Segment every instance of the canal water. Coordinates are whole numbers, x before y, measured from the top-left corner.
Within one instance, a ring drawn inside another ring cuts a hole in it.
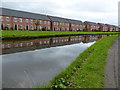
[[[34,86],[40,85],[44,85],[48,84],[51,79],[57,74],[58,74],[69,65],[78,55],[89,47],[93,44],[99,39],[108,35],[98,35],[90,36],[86,35],[88,36],[80,36],[62,37],[58,37],[48,38],[29,40],[19,40],[3,41],[2,45],[1,43],[2,53],[2,82],[3,88],[30,88]]]

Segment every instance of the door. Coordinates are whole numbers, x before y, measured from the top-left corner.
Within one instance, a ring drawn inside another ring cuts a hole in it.
[[[26,30],[28,30],[28,24],[26,27]]]
[[[62,31],[62,28],[60,28],[60,31]]]
[[[3,24],[1,24],[1,30],[4,30]]]
[[[17,30],[17,25],[15,25],[15,30]]]

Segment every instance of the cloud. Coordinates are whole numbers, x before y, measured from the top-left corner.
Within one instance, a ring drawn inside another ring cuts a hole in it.
[[[98,22],[103,22],[113,24],[117,24],[118,22],[118,0],[98,0],[72,0],[74,1],[66,0],[33,0],[35,1],[31,0],[5,0],[3,1],[2,2],[2,7],[10,8],[13,9],[22,10],[30,12],[45,14],[56,16],[64,17],[69,18],[81,20],[86,21],[86,20]]]

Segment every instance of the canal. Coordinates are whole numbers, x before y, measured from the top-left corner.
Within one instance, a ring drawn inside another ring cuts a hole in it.
[[[81,36],[62,37],[43,38],[42,39],[24,40],[12,40],[8,41],[4,40],[0,46],[2,50],[2,55],[1,53],[2,59],[2,82],[3,88],[30,88],[37,85],[47,85],[52,78],[56,75],[58,74],[64,69],[81,53],[96,42],[99,39],[107,36],[109,35],[83,35]]]

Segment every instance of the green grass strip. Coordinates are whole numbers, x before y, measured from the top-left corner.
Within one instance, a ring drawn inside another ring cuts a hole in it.
[[[113,34],[120,33],[120,32],[72,32],[58,31],[0,31],[1,34],[2,32],[2,37],[15,37],[28,36],[40,36],[53,35],[61,35],[74,34]]]
[[[70,65],[59,74],[54,77],[53,80],[52,79],[50,83],[46,88],[50,87],[48,88],[102,88],[104,85],[104,69],[106,62],[106,58],[108,53],[108,49],[109,49],[113,42],[113,40],[114,40],[119,36],[117,35],[113,35],[115,36],[110,36],[103,38],[99,40],[94,44],[87,49],[76,58]]]

